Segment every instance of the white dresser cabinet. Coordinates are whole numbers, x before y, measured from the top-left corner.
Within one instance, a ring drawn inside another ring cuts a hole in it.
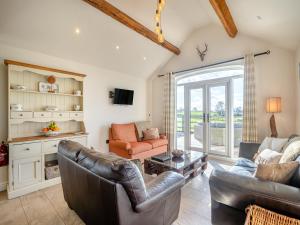
[[[7,191],[9,199],[23,195],[52,185],[59,184],[61,180],[58,173],[51,173],[52,169],[57,168],[57,154],[59,142],[66,139],[78,142],[86,147],[88,143],[88,137],[85,129],[84,120],[84,95],[77,95],[78,92],[84,93],[84,79],[86,75],[52,68],[7,60],[3,61],[7,65],[8,77],[8,137],[9,149],[8,182]],[[48,126],[53,121],[56,123],[60,134],[54,137],[49,137],[41,136],[41,131]],[[48,84],[49,77],[55,81],[56,88],[54,91],[45,89]],[[17,104],[21,105],[24,111],[13,111],[14,107],[9,107]],[[78,108],[82,111],[73,111]],[[23,86],[22,89],[15,87]],[[52,108],[56,110],[49,111]]]

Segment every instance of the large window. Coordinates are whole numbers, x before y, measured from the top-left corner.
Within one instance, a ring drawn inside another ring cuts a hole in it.
[[[239,65],[230,65],[221,67],[198,71],[188,74],[181,75],[177,82],[177,128],[176,143],[178,149],[192,149],[229,157],[238,157],[238,147],[241,140],[242,132],[243,100],[243,66]]]

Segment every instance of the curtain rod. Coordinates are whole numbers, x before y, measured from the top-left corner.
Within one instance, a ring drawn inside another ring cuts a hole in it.
[[[239,57],[241,58],[237,58],[233,59],[220,62],[219,62],[212,64],[202,66],[194,68],[183,70],[175,72],[172,73],[174,74],[186,72],[193,71],[199,69],[210,67],[218,65],[227,63],[236,61],[244,59],[244,57]],[[270,50],[267,50],[267,51],[255,54],[254,53],[254,57],[255,57],[263,55],[268,55],[270,54]],[[166,75],[164,75],[158,75],[158,77],[162,77]]]

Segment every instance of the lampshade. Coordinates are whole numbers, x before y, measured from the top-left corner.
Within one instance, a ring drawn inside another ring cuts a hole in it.
[[[271,97],[267,99],[266,108],[266,112],[271,113],[277,113],[281,112],[281,97]]]

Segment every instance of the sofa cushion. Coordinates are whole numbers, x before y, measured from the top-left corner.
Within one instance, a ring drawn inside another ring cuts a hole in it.
[[[139,141],[141,141],[143,138],[143,130],[145,130],[149,128],[151,128],[152,124],[151,121],[138,121],[140,122],[135,122],[136,127],[138,134]]]
[[[135,124],[134,123],[130,123],[128,124],[113,124],[111,125],[112,133],[112,138],[115,140],[120,140],[128,142],[137,142],[137,140],[135,128]]]
[[[152,149],[152,145],[148,143],[142,142],[130,142],[131,148],[130,150],[129,148],[129,154],[135,155],[136,154],[143,152],[148,151]]]
[[[258,164],[264,164],[279,163],[280,160],[283,154],[276,151],[270,150],[271,149],[266,149],[259,153],[255,160],[255,163]]]
[[[290,185],[296,187],[300,188],[300,166],[299,167],[295,172],[293,175],[293,176],[290,181]],[[298,157],[295,161],[299,163],[300,164],[300,156],[298,156]]]
[[[144,202],[147,198],[147,194],[145,184],[142,176],[139,170],[135,164],[125,159],[112,154],[107,154],[98,152],[84,148],[80,152],[78,156],[78,164],[84,167],[99,176],[114,182],[119,183],[123,186],[134,208],[138,204]]]
[[[288,138],[282,138],[266,137],[263,141],[259,147],[258,151],[255,155],[254,158],[255,160],[259,153],[266,149],[270,149],[274,151],[281,152],[284,146],[288,141]]]
[[[295,172],[299,167],[299,163],[294,161],[293,162],[274,164],[259,164],[255,173],[255,177],[260,179],[262,180],[271,181],[279,183],[287,184],[293,176]]]
[[[296,137],[294,138],[288,142],[288,143],[285,147],[283,151],[283,155],[281,159],[280,158],[280,163],[285,163],[290,161],[294,161],[300,154],[300,138],[298,137]]]
[[[145,130],[143,130],[143,140],[148,140],[159,139],[160,137],[158,128],[149,128]]]
[[[156,148],[161,146],[166,145],[168,144],[168,140],[166,139],[152,139],[154,140],[149,140],[145,141],[143,141],[152,145],[152,148]]]

